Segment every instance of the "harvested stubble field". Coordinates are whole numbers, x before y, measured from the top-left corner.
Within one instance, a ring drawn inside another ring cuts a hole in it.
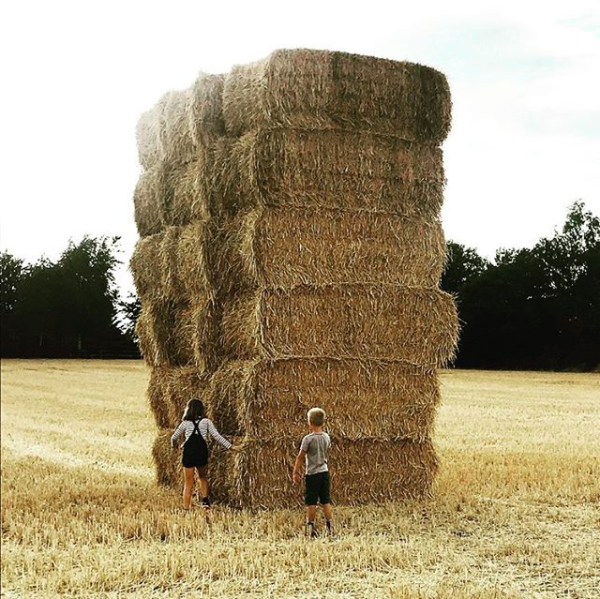
[[[442,397],[436,437],[441,463],[434,500],[336,509],[337,537],[309,542],[301,535],[302,515],[297,511],[248,513],[214,507],[210,530],[199,508],[187,515],[179,511],[179,496],[156,486],[150,452],[156,427],[143,399],[148,375],[144,364],[135,362],[5,361],[2,365],[2,597],[167,597],[192,596],[235,597],[379,597],[404,598],[597,597],[600,586],[600,452],[597,433],[600,422],[600,376],[596,374],[561,374],[445,371],[441,373]]]

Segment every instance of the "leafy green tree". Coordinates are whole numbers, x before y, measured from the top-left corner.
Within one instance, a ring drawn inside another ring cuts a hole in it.
[[[464,324],[459,354],[458,365],[471,367],[542,369],[561,369],[568,368],[587,369],[596,367],[600,361],[600,329],[599,325],[600,305],[600,226],[599,219],[586,210],[582,202],[576,202],[570,208],[563,228],[551,237],[541,239],[532,249],[506,250],[498,251],[494,262],[459,290],[459,311]]]
[[[71,242],[56,263],[44,258],[23,270],[12,306],[10,344],[1,348],[4,356],[80,357],[127,354],[136,354],[136,347],[117,326],[118,294],[115,283],[114,273],[119,261],[117,257],[119,238],[93,238],[85,236],[79,244]],[[13,288],[6,285],[7,293]]]
[[[457,293],[467,284],[481,275],[489,266],[489,262],[480,256],[475,249],[466,247],[450,240],[447,244],[447,255],[446,266],[442,278],[441,286],[445,290],[449,292]]]

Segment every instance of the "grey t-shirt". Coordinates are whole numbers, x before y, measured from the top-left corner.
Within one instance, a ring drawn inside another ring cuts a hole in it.
[[[301,450],[306,452],[306,460],[305,475],[311,475],[328,471],[327,458],[327,453],[331,443],[329,435],[323,431],[318,433],[310,433],[303,438],[301,444]]]

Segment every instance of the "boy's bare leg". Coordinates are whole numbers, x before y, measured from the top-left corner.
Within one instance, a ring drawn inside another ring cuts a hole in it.
[[[185,477],[184,481],[183,500],[183,508],[187,510],[190,509],[192,492],[194,480],[194,468],[184,468],[184,473]]]
[[[309,505],[311,506],[307,506],[306,511],[307,522],[314,522],[316,517],[316,513],[317,507],[316,505]]]
[[[333,533],[332,526],[332,508],[331,504],[324,504],[322,506],[325,518],[326,518],[326,523],[328,535]]]

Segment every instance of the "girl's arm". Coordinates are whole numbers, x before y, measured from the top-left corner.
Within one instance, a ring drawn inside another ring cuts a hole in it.
[[[221,445],[227,449],[232,448],[232,444],[226,439],[222,436],[220,434],[210,419],[207,419],[208,432],[211,437]]]
[[[177,442],[180,436],[184,433],[185,427],[185,423],[183,420],[174,432],[171,438],[171,444],[173,448],[177,448]]]

